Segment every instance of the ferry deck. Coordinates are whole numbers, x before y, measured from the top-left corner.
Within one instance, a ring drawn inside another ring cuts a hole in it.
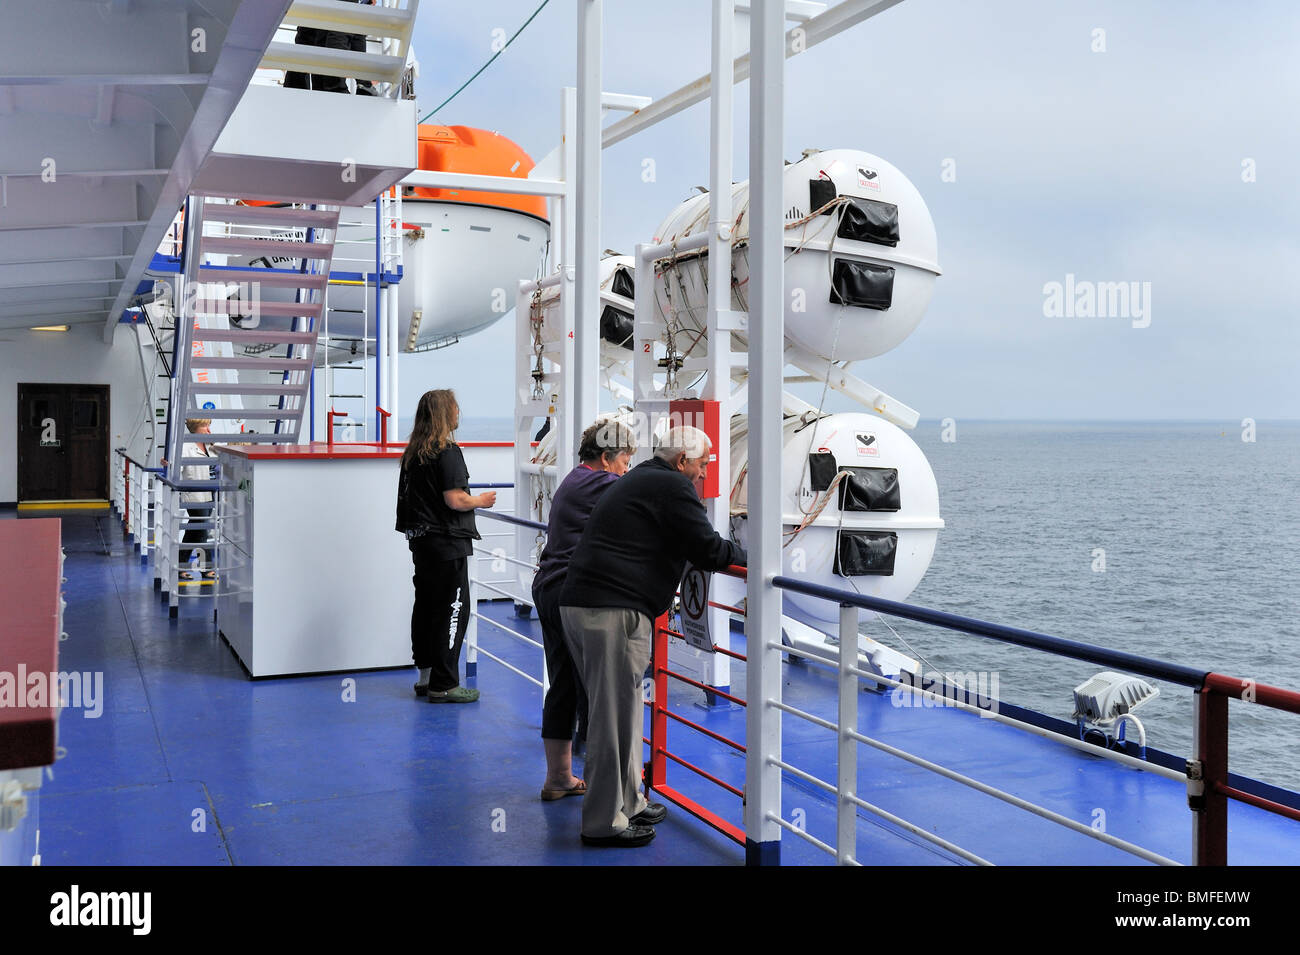
[[[209,600],[185,600],[171,619],[146,566],[112,514],[66,513],[61,518],[66,559],[64,671],[103,671],[108,692],[99,719],[65,709],[59,724],[60,757],[43,787],[39,804],[40,851],[44,865],[743,865],[745,848],[674,806],[651,846],[633,851],[589,849],[578,841],[580,799],[541,802],[540,689],[483,655],[473,682],[483,693],[477,705],[434,707],[413,697],[411,669],[250,680],[218,632]],[[1191,820],[1184,786],[955,709],[897,707],[887,694],[861,693],[860,731],[1089,825],[1103,808],[1108,831],[1183,864],[1191,862]],[[883,753],[864,748],[859,765],[859,796],[998,865],[1142,865],[1136,857]],[[1286,864],[1300,857],[1296,823],[1250,805],[1231,804],[1228,860],[1233,864]],[[969,862],[871,814],[859,811],[855,859],[868,866],[963,865]],[[787,772],[781,796],[782,814],[822,841],[835,841],[835,798]],[[785,703],[834,720],[836,675],[831,667],[797,661],[784,664]],[[787,718],[782,759],[821,779],[835,779],[836,740],[823,728]],[[744,757],[726,745],[674,725],[668,746],[682,758],[738,788],[744,785]],[[670,709],[727,738],[744,740],[744,710],[731,704],[706,708],[701,691],[684,686],[671,689]],[[740,798],[671,763],[668,783],[725,819],[741,824]],[[539,671],[540,653],[488,626],[480,627],[480,646],[525,672]],[[782,864],[830,864],[835,859],[788,832],[780,845]],[[482,601],[480,612],[538,638],[538,623],[518,617],[510,600]],[[355,680],[355,701],[345,701],[349,679]],[[741,663],[733,685],[745,686]]]

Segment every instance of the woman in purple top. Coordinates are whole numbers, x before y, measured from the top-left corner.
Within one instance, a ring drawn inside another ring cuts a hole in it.
[[[542,627],[546,662],[550,685],[544,701],[542,732],[548,772],[540,797],[548,801],[586,793],[585,781],[572,775],[572,739],[579,712],[585,717],[586,697],[580,681],[580,673],[565,642],[559,611],[559,596],[564,584],[569,560],[582,535],[588,516],[612,482],[626,472],[637,445],[630,428],[613,421],[600,421],[584,430],[578,451],[579,465],[564,478],[553,496],[548,523],[548,536],[532,586],[533,599]]]

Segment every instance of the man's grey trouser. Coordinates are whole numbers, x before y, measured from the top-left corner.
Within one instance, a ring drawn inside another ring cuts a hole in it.
[[[583,678],[588,697],[589,717],[584,774],[587,790],[583,805],[582,834],[592,837],[612,836],[627,828],[629,818],[643,810],[648,803],[641,791],[643,716],[642,680],[650,659],[652,622],[645,614],[626,608],[583,608],[562,606],[560,610],[565,636]]]

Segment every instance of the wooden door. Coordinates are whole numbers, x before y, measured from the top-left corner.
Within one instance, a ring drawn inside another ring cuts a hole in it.
[[[109,386],[74,384],[20,384],[18,388],[18,463],[17,484],[19,501],[107,500],[109,487]]]

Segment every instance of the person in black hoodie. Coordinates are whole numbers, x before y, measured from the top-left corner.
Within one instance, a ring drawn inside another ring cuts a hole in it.
[[[478,700],[479,690],[459,686],[459,657],[471,610],[468,604],[468,559],[473,551],[473,541],[481,539],[474,522],[474,509],[494,506],[496,495],[493,490],[477,495],[469,494],[469,477],[464,458],[452,435],[459,423],[459,408],[452,390],[427,391],[420,400],[412,432],[401,461],[398,491],[396,530],[406,535],[414,564],[415,601],[412,614],[411,634],[414,663],[420,672],[415,694],[433,703],[466,703]]]
[[[571,559],[560,599],[560,616],[588,693],[589,717],[581,839],[588,845],[631,847],[646,845],[654,836],[653,826],[668,814],[663,804],[648,803],[640,788],[643,716],[640,683],[649,662],[653,619],[668,610],[687,561],[702,569],[715,570],[747,563],[744,549],[718,535],[710,523],[697,487],[706,475],[711,448],[707,434],[692,427],[671,428],[660,440],[653,456],[613,483],[594,508]]]

